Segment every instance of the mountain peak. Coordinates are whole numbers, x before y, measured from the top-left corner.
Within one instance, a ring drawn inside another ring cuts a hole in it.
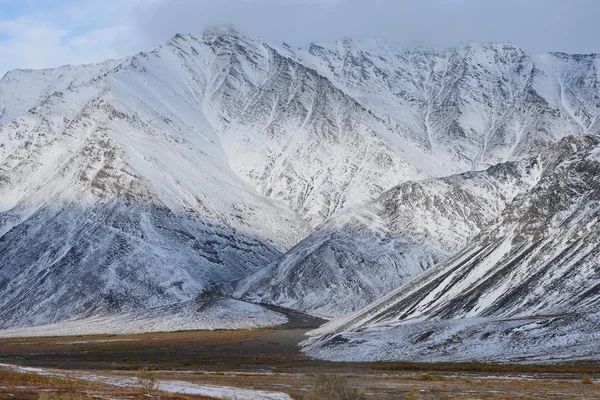
[[[202,36],[231,36],[236,37],[245,36],[244,33],[239,30],[235,25],[231,24],[219,24],[206,27],[203,32]]]
[[[177,40],[187,40],[186,36],[187,37],[191,36],[189,34],[177,33],[175,34],[174,34],[170,40],[170,41]]]

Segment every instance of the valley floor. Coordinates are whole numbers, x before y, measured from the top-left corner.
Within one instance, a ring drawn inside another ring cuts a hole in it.
[[[114,335],[24,338],[3,338],[0,342],[0,392],[0,398],[36,398],[36,394],[44,391],[46,398],[52,399],[53,393],[79,393],[82,397],[131,398],[142,396],[138,384],[142,369],[148,368],[158,383],[162,398],[206,398],[228,396],[232,398],[266,398],[264,392],[273,392],[272,398],[300,398],[309,391],[318,373],[335,374],[346,377],[352,385],[366,392],[370,397],[379,399],[426,398],[464,399],[469,398],[491,399],[524,398],[578,399],[600,398],[600,366],[593,364],[577,364],[546,366],[524,365],[379,363],[341,363],[316,360],[300,352],[298,345],[307,330],[288,327],[283,329],[157,333],[123,336]],[[582,383],[585,374],[591,376],[591,384]]]

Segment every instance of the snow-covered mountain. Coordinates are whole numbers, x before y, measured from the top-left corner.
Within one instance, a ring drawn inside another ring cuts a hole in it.
[[[535,182],[536,168],[524,161],[564,135],[597,133],[600,105],[596,56],[545,55],[535,58],[510,45],[469,45],[451,49],[403,49],[373,41],[349,40],[333,44],[313,44],[299,52],[252,37],[228,26],[211,28],[199,36],[179,34],[155,49],[125,59],[39,71],[10,71],[0,81],[0,328],[48,323],[74,317],[129,313],[151,318],[180,303],[182,310],[213,284],[238,280],[260,272],[259,286],[243,291],[246,298],[261,298],[265,282],[273,282],[293,270],[308,272],[295,278],[294,288],[275,286],[268,300],[329,316],[361,306],[410,276],[452,254],[504,209],[504,205]],[[333,302],[330,309],[310,299],[293,303],[309,292],[335,300],[337,293],[359,292],[355,303]],[[432,179],[490,167],[500,161],[509,163],[486,171],[438,180]],[[455,212],[462,196],[483,208]],[[443,224],[444,229],[403,227],[424,220]],[[311,267],[302,260],[324,267],[318,287],[314,285]],[[223,302],[243,313],[252,306],[230,299]],[[282,319],[265,310],[262,323]],[[428,194],[451,205],[427,204]],[[319,227],[323,227],[285,256],[281,256]],[[349,253],[334,257],[327,248]],[[371,267],[360,270],[360,256]],[[336,284],[350,278],[358,285]],[[396,249],[406,254],[406,260],[398,259]],[[414,202],[416,215],[403,199]],[[408,234],[422,239],[418,245]]]
[[[231,169],[216,131],[199,110],[200,105],[186,81],[191,78],[173,45],[165,45],[148,54],[140,54],[119,64],[110,71],[52,93],[20,117],[0,126],[0,182],[1,213],[0,218],[0,327],[5,328],[52,322],[70,317],[150,309],[193,300],[213,283],[238,279],[277,259],[286,250],[309,233],[309,225],[285,205],[260,195]],[[27,85],[38,78],[14,80],[14,85]],[[73,74],[86,66],[65,69]],[[35,76],[52,74],[30,71]],[[72,77],[65,77],[65,81],[78,81]],[[205,67],[197,61],[197,69]]]
[[[311,353],[323,357],[348,360],[385,359],[449,360],[486,359],[490,360],[535,361],[568,358],[596,358],[600,356],[598,337],[600,293],[600,141],[598,137],[568,138],[547,150],[542,157],[543,171],[537,184],[529,191],[517,197],[504,211],[501,218],[482,232],[470,245],[449,260],[425,272],[373,304],[358,312],[330,323],[315,333],[323,336],[308,347]]]
[[[292,249],[276,262],[237,283],[235,295],[252,301],[271,303],[325,317],[337,317],[366,306],[411,278],[452,255],[497,217],[514,197],[529,190],[537,181],[540,171],[538,162],[534,159],[518,163],[514,162],[496,165],[482,172],[471,172],[443,178],[404,183],[391,189],[375,200],[359,208],[350,209],[331,219],[320,229]]]
[[[510,44],[473,44],[451,49],[412,48],[402,49],[377,41],[347,39],[333,44],[313,44],[299,52],[302,58],[343,91],[353,97],[385,126],[392,137],[407,139],[417,147],[418,153],[432,156],[446,164],[445,174],[431,169],[427,171],[430,176],[447,175],[457,171],[469,171],[512,160],[523,160],[539,153],[542,148],[566,135],[598,134],[600,107],[598,72],[600,57],[593,55],[568,55],[560,53],[532,56]],[[511,173],[503,177],[499,168],[496,179],[508,179],[508,183],[499,189],[488,184],[489,193],[478,189],[481,183],[465,174],[465,183],[459,186],[468,193],[452,193],[457,185],[449,186],[445,180],[429,180],[401,186],[362,208],[353,208],[344,215],[333,218],[276,263],[239,283],[235,294],[248,299],[269,302],[329,317],[335,317],[364,306],[405,281],[456,252],[502,211],[504,205],[526,185],[512,187]],[[395,202],[396,214],[384,210]],[[478,193],[469,193],[468,185],[474,185]]]
[[[103,63],[74,66],[68,65],[58,68],[42,70],[15,70],[7,72],[0,82],[0,123],[6,123],[22,115],[56,92],[64,91],[69,88],[85,84],[106,73],[127,60],[108,60]]]
[[[474,170],[531,153],[539,144],[570,135],[597,133],[600,128],[598,121],[600,103],[598,70],[600,63],[599,55],[570,55],[559,53],[532,56],[512,44],[475,43],[449,49],[415,48],[399,48],[380,41],[349,38],[333,44],[312,44],[301,53],[319,72],[328,77],[381,120],[391,131],[416,143],[426,152],[449,161],[461,170]]]

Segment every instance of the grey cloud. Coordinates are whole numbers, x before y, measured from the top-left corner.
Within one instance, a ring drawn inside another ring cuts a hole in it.
[[[281,0],[170,0],[156,2],[150,7],[146,3],[138,8],[132,21],[148,45],[163,41],[175,32],[200,33],[207,24],[233,23],[242,29],[271,41],[285,41],[295,46],[304,45],[311,41],[331,41],[347,36],[381,37],[402,43],[415,42],[444,46],[454,45],[464,41],[481,41],[512,42],[534,53],[561,51],[577,53],[600,52],[600,25],[596,21],[600,13],[600,1],[594,0],[339,0],[322,1]]]
[[[273,42],[286,42],[295,47],[305,46],[312,41],[335,41],[345,36],[380,37],[402,44],[417,42],[439,46],[450,46],[466,41],[512,42],[532,53],[559,51],[574,53],[600,53],[600,24],[596,23],[600,12],[600,0],[81,0],[62,8],[58,6],[45,13],[39,12],[13,20],[0,20],[0,59],[0,75],[8,69],[52,67],[67,63],[97,62],[107,58],[121,57],[152,48],[176,33],[200,34],[207,25],[230,23],[249,33]]]

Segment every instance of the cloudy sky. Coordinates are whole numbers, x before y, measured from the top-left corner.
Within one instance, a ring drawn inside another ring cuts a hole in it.
[[[422,43],[439,46],[449,46],[465,41],[483,41],[512,42],[533,53],[560,51],[576,53],[600,52],[600,0],[0,0],[0,74],[15,68],[45,68],[70,63],[82,63],[120,57],[149,49],[178,32],[200,34],[207,25],[231,23],[248,32],[274,42],[284,41],[295,47],[314,41],[332,41],[348,35],[385,38],[400,43]]]

